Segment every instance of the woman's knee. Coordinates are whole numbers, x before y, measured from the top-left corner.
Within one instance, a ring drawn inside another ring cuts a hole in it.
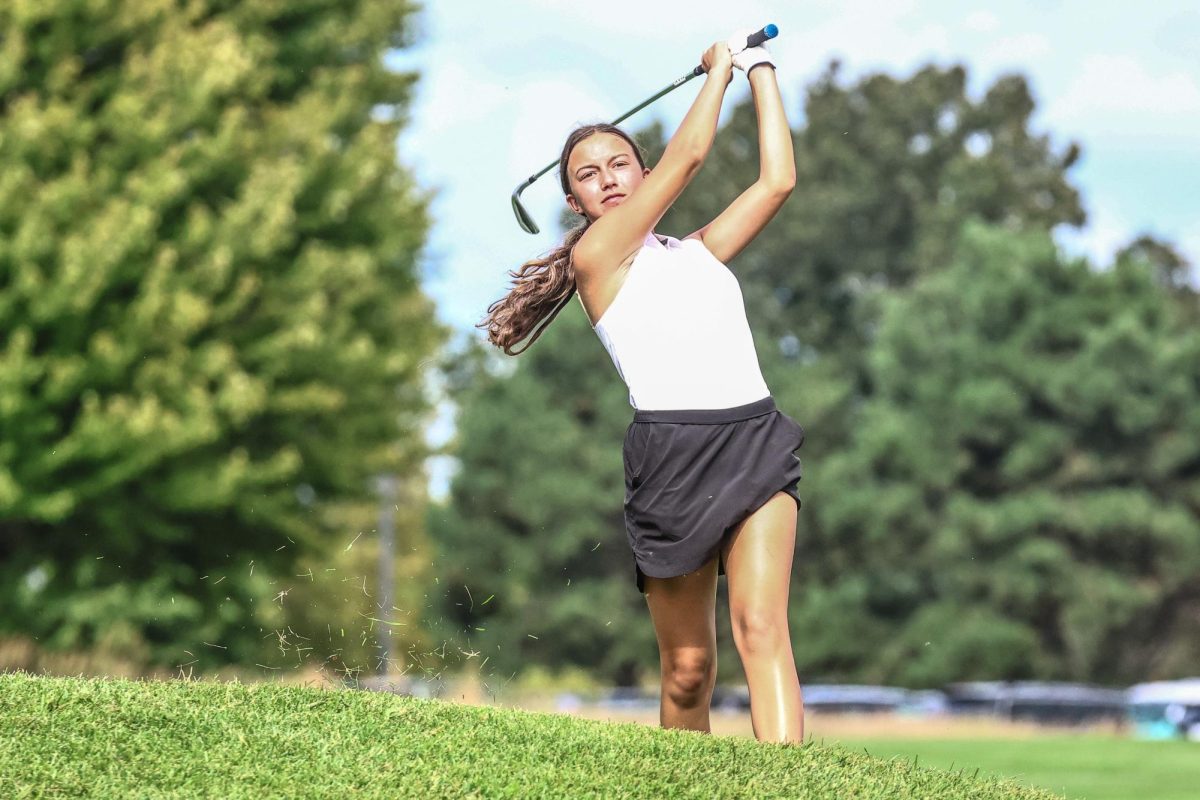
[[[790,640],[788,622],[785,614],[777,611],[747,611],[738,611],[733,614],[732,624],[735,637],[735,643],[742,654],[773,653],[786,643],[790,648]]]
[[[715,684],[716,670],[716,657],[715,650],[689,648],[665,653],[662,657],[662,678],[665,690],[676,703],[690,703],[710,695]]]

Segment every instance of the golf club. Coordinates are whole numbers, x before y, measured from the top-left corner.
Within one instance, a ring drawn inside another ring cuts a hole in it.
[[[558,164],[556,159],[541,170],[524,181],[516,188],[511,197],[513,209],[520,227],[530,234],[539,234],[539,229],[520,201],[520,195],[529,186],[539,178]],[[699,75],[704,74],[703,66],[698,66],[613,121],[612,124],[616,125],[641,109]],[[776,37],[779,29],[773,24],[769,24],[747,37],[746,47],[758,46],[767,40]]]

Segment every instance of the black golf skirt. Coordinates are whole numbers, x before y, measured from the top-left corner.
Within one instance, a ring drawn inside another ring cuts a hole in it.
[[[798,488],[802,466],[796,454],[806,435],[801,426],[777,408],[772,396],[751,403],[727,409],[671,410],[637,410],[627,431],[623,445],[625,480],[624,514],[628,538],[633,554],[638,591],[645,593],[644,577],[677,577],[694,571],[717,555],[719,575],[726,574],[720,547],[742,521],[781,490],[801,504]]]

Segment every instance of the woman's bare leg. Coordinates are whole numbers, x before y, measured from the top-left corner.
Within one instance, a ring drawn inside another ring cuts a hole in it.
[[[709,710],[716,677],[716,648],[715,605],[718,561],[714,558],[694,572],[679,577],[663,579],[645,576],[644,588],[659,647],[662,685],[660,712],[661,727],[711,732]]]
[[[723,547],[733,635],[747,679],[750,695],[753,732],[759,741],[803,743],[803,702],[789,634],[787,608],[796,531],[797,507],[794,498],[780,491],[741,523]]]

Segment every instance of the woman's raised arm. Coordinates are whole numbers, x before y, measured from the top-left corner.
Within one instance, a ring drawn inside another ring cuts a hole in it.
[[[794,187],[796,178],[793,142],[790,127],[786,118],[774,68],[763,65],[751,69],[747,76],[751,86],[758,124],[760,172],[758,180],[739,196],[719,215],[703,228],[685,237],[700,239],[716,258],[727,263],[745,248],[776,214]]]
[[[712,144],[725,91],[732,78],[732,57],[726,42],[716,42],[705,53],[701,61],[707,72],[705,83],[664,151],[662,158],[625,202],[598,218],[583,235],[575,247],[573,258],[577,274],[588,277],[613,271],[641,247],[646,237],[698,171]]]

